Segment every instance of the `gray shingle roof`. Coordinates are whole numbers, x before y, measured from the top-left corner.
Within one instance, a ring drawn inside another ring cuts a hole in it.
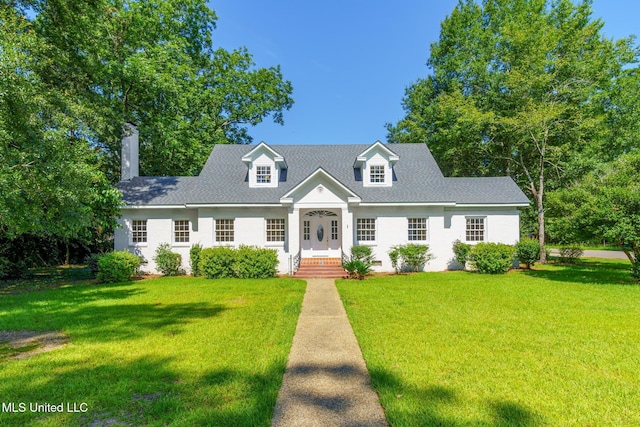
[[[139,177],[121,183],[117,186],[123,193],[125,202],[129,205],[221,204],[279,203],[281,197],[287,193],[320,167],[361,198],[363,203],[417,203],[518,204],[529,203],[528,199],[510,177],[485,178],[444,178],[426,144],[398,144],[392,146],[392,151],[400,157],[394,167],[394,181],[391,187],[364,187],[353,166],[355,158],[371,145],[353,145],[270,145],[270,147],[284,157],[288,167],[277,188],[250,188],[248,184],[247,166],[242,161],[242,157],[256,147],[244,145],[216,145],[198,177]]]

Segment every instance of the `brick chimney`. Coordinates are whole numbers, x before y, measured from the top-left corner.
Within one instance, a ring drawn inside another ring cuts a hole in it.
[[[126,123],[123,129],[123,133],[121,157],[121,178],[123,181],[130,180],[135,177],[139,176],[139,137],[137,127],[131,123]]]

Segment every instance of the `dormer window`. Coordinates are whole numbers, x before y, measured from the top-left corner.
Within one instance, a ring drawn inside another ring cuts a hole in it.
[[[370,178],[370,182],[373,184],[378,183],[385,183],[385,174],[386,174],[384,165],[371,165],[370,168],[369,174]]]
[[[278,187],[279,181],[283,175],[283,171],[287,169],[286,163],[283,157],[265,143],[263,141],[242,157],[242,161],[248,166],[247,175],[249,187],[259,188],[260,187],[269,187],[273,188]]]
[[[378,141],[358,155],[354,163],[354,168],[358,170],[356,176],[360,176],[363,182],[363,186],[368,187],[392,187],[394,179],[394,165],[399,159],[398,155],[396,154],[383,144]]]
[[[256,166],[256,183],[261,184],[267,184],[271,183],[271,166]]]

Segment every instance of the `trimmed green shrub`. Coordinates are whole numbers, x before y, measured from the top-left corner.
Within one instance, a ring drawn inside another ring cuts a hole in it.
[[[396,273],[399,273],[401,269],[402,265],[402,261],[400,255],[400,250],[399,246],[394,246],[389,250],[388,254],[390,258],[393,267]]]
[[[157,248],[153,259],[156,264],[156,269],[166,276],[174,276],[184,274],[182,268],[182,258],[180,254],[171,251],[171,246],[167,243],[161,243]]]
[[[342,266],[348,273],[350,279],[355,279],[362,280],[371,270],[371,265],[366,263],[359,259],[352,259],[342,264]]]
[[[519,262],[525,264],[527,269],[531,269],[535,262],[540,259],[541,248],[540,244],[537,240],[529,238],[522,238],[515,246],[515,252]]]
[[[199,269],[202,275],[209,279],[220,278],[229,278],[234,277],[235,250],[233,248],[226,246],[221,247],[205,248],[200,253]]]
[[[576,245],[564,245],[559,248],[559,262],[574,264],[583,254],[583,250],[580,246]]]
[[[201,274],[210,279],[219,278],[263,278],[274,277],[277,271],[278,259],[276,250],[242,245],[237,249],[226,247],[219,247],[202,249],[199,254],[200,258],[199,267]]]
[[[203,248],[200,243],[196,243],[191,247],[190,252],[190,260],[191,272],[192,276],[196,277],[201,275],[200,266],[199,264],[200,260],[200,254]]]
[[[350,250],[351,256],[351,260],[359,260],[368,265],[371,266],[373,262],[372,250],[370,246],[362,245],[353,245]]]
[[[362,245],[354,245],[351,249],[351,256],[348,262],[342,262],[342,268],[346,270],[350,279],[355,279],[362,280],[367,274],[371,272],[371,268],[373,261],[372,249],[368,246]]]
[[[412,267],[413,271],[417,271],[433,258],[433,255],[429,253],[429,245],[410,244],[406,244],[401,250],[401,255],[406,265]]]
[[[276,276],[278,262],[277,251],[274,249],[261,248],[251,246],[241,245],[236,251],[233,269],[235,277],[240,278],[268,278]]]
[[[639,281],[640,281],[640,264],[638,263],[634,264],[633,264],[631,268],[631,276]]]
[[[416,272],[433,258],[433,255],[429,253],[429,245],[411,244],[393,246],[388,253],[395,271],[398,272],[406,270],[414,271]]]
[[[98,269],[97,280],[103,283],[122,282],[131,280],[140,265],[140,257],[126,251],[115,251],[102,254],[98,260]]]
[[[464,243],[459,240],[455,240],[453,243],[453,250],[456,261],[461,264],[463,269],[465,269],[469,254],[471,250],[471,245]]]
[[[515,250],[513,246],[499,243],[493,243],[481,242],[472,247],[468,259],[473,267],[480,273],[485,274],[504,274],[512,267],[514,258]]]

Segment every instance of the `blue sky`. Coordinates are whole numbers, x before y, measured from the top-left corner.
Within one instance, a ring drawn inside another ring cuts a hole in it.
[[[260,68],[279,64],[284,77],[293,83],[294,106],[284,114],[285,126],[274,124],[270,119],[249,130],[255,142],[264,141],[270,144],[327,144],[372,143],[377,140],[386,141],[385,122],[395,123],[404,116],[401,103],[406,87],[429,72],[426,66],[430,44],[439,39],[440,23],[455,7],[457,0],[402,0],[396,1],[358,0],[295,1],[291,0],[216,0],[209,3],[219,17],[213,36],[215,45],[230,50],[245,45]],[[640,0],[593,0],[594,17],[600,17],[605,23],[604,32],[607,37],[619,38],[640,33]]]

